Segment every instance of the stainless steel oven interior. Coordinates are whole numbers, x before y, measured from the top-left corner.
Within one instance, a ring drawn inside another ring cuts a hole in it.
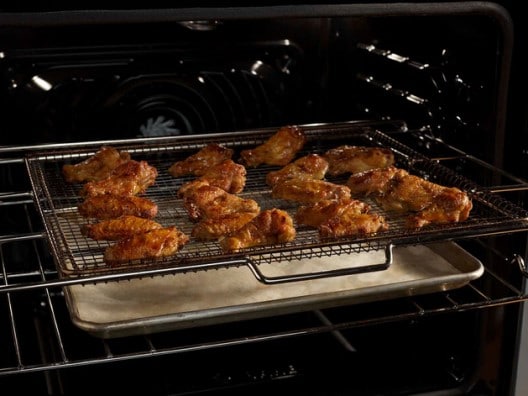
[[[212,7],[208,6],[173,9],[83,10],[0,13],[0,101],[1,105],[0,286],[0,384],[7,394],[26,392],[51,395],[126,392],[153,394],[267,394],[272,391],[322,395],[439,394],[514,395],[522,359],[518,352],[523,339],[522,312],[525,290],[528,219],[528,138],[522,93],[526,83],[518,53],[524,42],[515,32],[510,9],[486,2],[396,3],[377,4],[293,5]],[[129,149],[137,158],[160,159],[160,165],[214,140],[236,147],[252,144],[283,125],[302,125],[310,134],[314,147],[329,142],[391,143],[399,150],[402,167],[411,156],[423,157],[432,167],[420,170],[424,176],[438,177],[436,169],[469,183],[476,203],[488,208],[466,227],[429,231],[405,236],[395,233],[384,238],[334,245],[274,251],[260,262],[197,254],[190,267],[174,262],[108,273],[83,266],[91,246],[65,243],[68,252],[81,253],[70,272],[55,239],[64,232],[64,221],[45,205],[64,201],[59,166],[96,150],[103,144]],[[382,254],[381,263],[389,251],[391,265],[370,273],[336,272],[326,279],[283,278],[277,285],[258,275],[289,266],[326,268]],[[393,278],[401,262],[422,272],[414,279]],[[457,273],[452,277],[440,272],[444,264]],[[313,290],[324,283],[324,294]]]

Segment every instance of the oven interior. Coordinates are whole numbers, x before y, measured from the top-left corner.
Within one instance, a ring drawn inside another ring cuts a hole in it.
[[[63,293],[64,280],[59,276],[33,196],[24,158],[37,150],[60,147],[75,150],[79,143],[138,141],[144,139],[225,133],[286,125],[362,121],[381,122],[390,136],[518,206],[527,210],[526,134],[513,127],[507,100],[513,53],[511,22],[507,13],[497,5],[485,3],[435,3],[410,6],[405,4],[180,9],[100,12],[17,13],[0,15],[0,102],[4,113],[1,128],[1,252],[0,337],[4,351],[0,357],[0,383],[3,388],[49,395],[122,392],[154,394],[267,394],[272,391],[327,395],[355,394],[362,395],[446,392],[484,395],[507,394],[513,390],[525,277],[527,227],[455,241],[485,264],[484,275],[459,289],[420,295],[317,309],[157,333],[102,339],[87,334],[72,324]]]

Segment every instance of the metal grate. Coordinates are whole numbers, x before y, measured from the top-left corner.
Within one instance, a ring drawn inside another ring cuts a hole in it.
[[[26,159],[38,208],[45,224],[51,246],[61,275],[71,277],[136,270],[151,270],[157,268],[178,268],[185,271],[224,266],[238,266],[247,262],[259,264],[277,261],[334,255],[379,249],[395,244],[410,244],[524,230],[528,229],[528,214],[522,209],[486,191],[470,181],[402,144],[376,128],[376,123],[345,123],[302,126],[307,136],[307,143],[299,156],[309,153],[322,153],[328,149],[342,144],[390,147],[395,153],[397,166],[437,183],[457,187],[467,191],[473,201],[473,209],[468,220],[462,223],[429,226],[416,230],[405,228],[405,216],[382,210],[375,202],[367,200],[374,212],[382,214],[388,221],[388,231],[359,237],[321,240],[316,230],[296,225],[297,235],[294,241],[284,244],[249,248],[237,254],[224,254],[217,242],[202,242],[193,240],[174,256],[155,260],[142,260],[118,266],[107,266],[103,260],[103,252],[108,243],[93,241],[81,235],[79,226],[88,221],[77,214],[77,207],[83,200],[78,194],[82,185],[69,184],[64,181],[61,170],[63,164],[78,162],[94,153],[99,147],[85,147],[74,151],[67,149],[32,154]],[[116,148],[129,151],[134,159],[147,161],[158,169],[159,175],[154,186],[150,187],[144,195],[157,203],[160,208],[156,220],[165,226],[174,225],[189,235],[194,224],[189,220],[181,199],[176,196],[177,189],[192,177],[174,178],[166,170],[176,161],[184,158],[211,142],[216,142],[235,149],[235,159],[241,149],[257,146],[274,133],[275,128],[226,134],[163,139],[143,140],[139,143],[115,144]],[[279,167],[262,166],[247,169],[247,184],[241,196],[256,200],[263,210],[275,207],[287,210],[293,216],[298,205],[279,199],[273,199],[265,180],[266,173]],[[345,178],[327,179],[336,183],[345,183]],[[388,263],[383,263],[378,269],[385,269]],[[372,271],[371,267],[365,267],[364,271]],[[355,272],[363,271],[360,266]]]

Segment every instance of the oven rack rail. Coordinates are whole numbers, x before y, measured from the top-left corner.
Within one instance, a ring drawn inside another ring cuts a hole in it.
[[[9,191],[0,193],[0,210],[13,211],[18,208],[24,216],[16,219],[25,230],[14,233],[2,231],[0,235],[0,335],[6,346],[5,352],[0,359],[0,376],[53,370],[159,356],[190,353],[201,350],[217,348],[226,348],[245,344],[266,342],[300,336],[315,336],[322,333],[336,334],[345,329],[397,321],[416,320],[425,316],[465,310],[473,310],[528,301],[528,295],[523,293],[523,278],[527,273],[522,256],[504,257],[500,252],[490,249],[485,240],[473,239],[464,241],[487,250],[497,261],[505,263],[513,273],[518,272],[515,284],[509,281],[501,274],[485,266],[484,275],[459,289],[427,295],[400,298],[394,301],[386,301],[363,304],[356,310],[347,307],[350,313],[343,315],[339,307],[284,316],[284,320],[274,321],[278,327],[265,331],[256,323],[256,327],[244,326],[244,331],[227,338],[221,336],[222,331],[194,331],[190,340],[184,337],[189,334],[188,330],[177,330],[178,337],[170,337],[170,342],[161,334],[133,336],[135,347],[124,350],[118,339],[95,339],[73,326],[66,311],[62,287],[78,281],[60,279],[52,258],[47,250],[44,232],[30,191],[15,192]],[[490,185],[489,190],[504,193],[528,192],[528,183],[466,154],[458,152],[449,159],[469,161],[486,170],[491,170],[509,182],[499,185]],[[0,150],[6,156],[0,162],[0,167],[24,167],[24,149],[4,149]],[[80,355],[77,346],[85,341],[93,346],[89,355]],[[25,256],[13,262],[11,256],[12,251],[24,251]],[[38,356],[34,354],[43,344],[50,348]],[[117,274],[123,280],[135,274]],[[289,321],[290,316],[297,319],[299,315],[306,319]],[[90,281],[104,280],[104,277],[96,277]],[[219,329],[230,324],[216,325]],[[340,315],[333,315],[335,310],[340,311]]]

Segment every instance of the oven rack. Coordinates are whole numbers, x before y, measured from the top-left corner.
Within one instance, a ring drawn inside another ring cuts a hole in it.
[[[49,268],[36,245],[45,243],[43,235],[29,234],[0,241],[2,249],[7,245],[31,241],[37,261],[40,265],[27,272],[15,274],[8,271],[9,264],[2,260],[3,286],[0,290],[3,340],[10,339],[7,352],[2,358],[0,376],[48,371],[171,355],[182,355],[199,351],[221,348],[230,348],[242,345],[274,342],[300,336],[313,337],[328,333],[334,335],[338,341],[342,340],[341,331],[358,327],[377,325],[397,321],[418,321],[433,315],[492,307],[524,301],[528,299],[517,286],[512,285],[493,271],[486,269],[482,277],[459,289],[427,295],[400,298],[389,302],[374,302],[363,304],[357,309],[345,308],[332,308],[308,311],[282,316],[271,329],[263,328],[260,320],[245,320],[241,331],[233,331],[233,323],[208,326],[201,328],[178,330],[167,333],[149,334],[126,337],[128,347],[124,348],[120,339],[96,339],[77,329],[73,329],[68,315],[64,310],[65,303],[62,288],[64,281],[57,281],[57,273]],[[43,340],[46,349],[41,356],[36,357],[29,352],[36,340]],[[79,354],[79,345],[91,345],[90,352]],[[514,258],[510,264],[517,264]],[[29,310],[28,301],[32,304]]]
[[[216,325],[200,331],[177,330],[164,334],[134,336],[126,349],[119,339],[93,339],[72,325],[67,313],[62,288],[70,284],[83,282],[83,279],[64,279],[60,277],[49,250],[41,219],[29,190],[1,192],[0,209],[3,213],[16,213],[17,230],[0,234],[0,334],[5,342],[6,348],[0,359],[0,376],[14,375],[45,371],[50,372],[62,369],[171,355],[182,355],[202,350],[234,347],[238,345],[264,343],[301,336],[314,337],[320,334],[338,334],[345,329],[397,321],[417,321],[432,315],[494,307],[526,301],[528,297],[523,291],[523,278],[527,273],[521,255],[503,256],[498,250],[492,249],[488,239],[494,240],[503,236],[490,234],[485,238],[463,240],[469,248],[483,249],[487,257],[501,264],[500,269],[517,276],[507,278],[499,271],[486,265],[482,276],[459,289],[429,295],[404,297],[393,301],[385,301],[362,304],[358,309],[334,308],[282,316],[273,322],[276,327],[264,330],[262,322],[250,320],[234,332],[214,331],[225,329],[229,324]],[[459,153],[449,158],[456,161],[463,159],[483,168],[481,174],[487,174],[490,168],[504,177],[504,186],[488,186],[490,191],[511,192],[528,191],[528,183],[469,156]],[[0,166],[11,173],[15,167],[24,169],[24,149],[0,149],[4,157],[0,162]],[[90,345],[89,354],[79,352],[79,345]],[[104,281],[106,275],[99,275],[87,281]],[[123,280],[134,275],[123,273],[114,275]],[[37,349],[43,352],[35,357]],[[233,334],[229,338],[223,334]]]
[[[244,265],[263,283],[276,283],[385,270],[392,262],[392,249],[394,245],[413,244],[524,230],[528,228],[528,212],[508,201],[479,187],[478,185],[394,139],[379,128],[379,123],[355,122],[351,123],[300,125],[308,140],[299,156],[310,153],[322,153],[331,148],[344,144],[390,147],[396,155],[396,165],[441,184],[455,186],[467,191],[474,203],[469,219],[460,223],[428,226],[418,230],[406,228],[404,215],[386,212],[373,201],[366,199],[372,210],[384,216],[389,226],[389,230],[355,238],[320,239],[316,230],[296,225],[297,235],[294,241],[283,244],[255,247],[236,253],[223,252],[216,241],[208,242],[193,240],[174,256],[153,260],[140,260],[120,265],[107,266],[103,259],[104,250],[108,243],[93,241],[81,235],[80,226],[88,221],[77,214],[77,207],[82,201],[79,192],[82,185],[65,183],[60,170],[65,163],[76,163],[94,154],[101,146],[89,145],[37,152],[27,156],[26,161],[31,179],[33,191],[61,276],[68,279],[81,278],[88,281],[99,275],[106,275],[106,280],[117,279],[120,272],[139,276],[203,270]],[[179,186],[193,179],[189,177],[173,178],[166,170],[177,160],[185,158],[211,142],[219,143],[236,151],[233,159],[237,159],[241,149],[255,147],[274,133],[276,129],[265,129],[221,134],[135,142],[114,143],[113,147],[130,152],[133,159],[144,160],[158,169],[157,182],[146,191],[145,196],[156,202],[160,208],[156,220],[166,226],[175,225],[189,236],[194,225],[189,219],[181,198],[176,197]],[[375,264],[363,265],[355,263],[346,269],[308,274],[287,275],[276,279],[267,279],[258,266],[266,263],[336,255],[381,249],[385,250],[385,261]],[[262,209],[280,208],[288,211],[293,219],[297,205],[271,196],[271,191],[265,181],[267,173],[280,167],[261,166],[247,169],[247,184],[240,196],[256,200]],[[346,178],[328,178],[336,183],[345,184]],[[402,129],[391,124],[393,134]]]

